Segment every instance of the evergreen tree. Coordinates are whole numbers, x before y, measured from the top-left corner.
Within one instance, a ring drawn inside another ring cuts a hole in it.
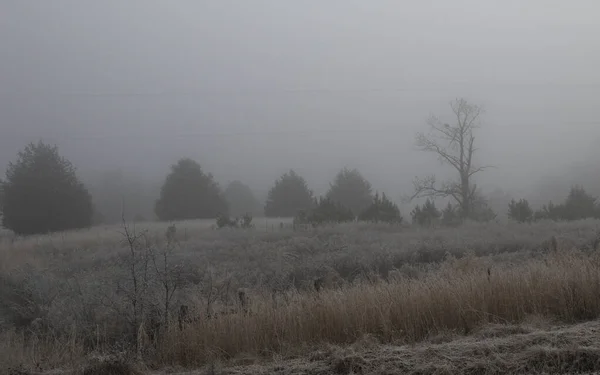
[[[530,206],[528,201],[524,199],[520,199],[518,202],[513,199],[509,202],[508,216],[509,218],[520,223],[529,222],[533,219],[534,213]]]
[[[440,218],[441,214],[439,210],[437,209],[433,200],[427,199],[421,208],[418,204],[415,208],[411,213],[413,223],[422,226],[432,226]]]
[[[457,211],[456,207],[454,206],[449,202],[448,201],[447,207],[442,210],[441,217],[441,221],[443,225],[448,226],[456,226],[460,225],[462,219],[461,218]]]
[[[343,168],[336,176],[326,196],[335,202],[339,202],[343,206],[349,208],[356,216],[370,205],[373,198],[371,190],[371,185],[360,173],[357,169],[353,169]]]
[[[314,225],[326,223],[341,223],[353,221],[355,217],[352,211],[342,205],[338,202],[334,202],[331,198],[325,198],[321,197],[318,202],[308,215],[308,221]]]
[[[241,216],[245,214],[256,214],[259,209],[259,203],[250,187],[237,180],[235,180],[228,184],[224,192],[225,199],[227,200],[230,214],[234,216]]]
[[[19,234],[26,235],[44,233],[83,228],[91,226],[94,211],[91,196],[82,182],[78,179],[75,167],[66,159],[60,156],[56,146],[51,146],[40,142],[36,144],[31,143],[18,153],[16,162],[9,164],[6,174],[6,181],[2,184],[3,196],[3,226]]]
[[[161,221],[197,219],[213,219],[219,216],[228,214],[228,208],[227,203],[218,185],[211,174],[205,174],[198,163],[188,158],[183,158],[171,167],[171,172],[166,178],[155,206],[155,213]]]
[[[563,219],[568,220],[577,220],[595,217],[597,213],[596,198],[587,193],[583,187],[579,186],[573,186],[571,189],[564,205]]]
[[[402,218],[398,206],[389,200],[383,192],[380,198],[379,193],[376,193],[370,206],[365,209],[359,216],[359,220],[373,222],[402,223]]]
[[[275,183],[273,187],[269,191],[264,211],[266,217],[294,217],[302,210],[310,210],[313,206],[313,192],[309,189],[305,180],[293,170],[282,175]]]

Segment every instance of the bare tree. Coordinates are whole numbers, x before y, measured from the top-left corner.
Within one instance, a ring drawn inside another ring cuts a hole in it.
[[[458,179],[446,181],[438,185],[434,174],[424,178],[416,178],[413,183],[415,191],[410,200],[423,197],[450,197],[455,200],[460,208],[462,218],[469,217],[476,195],[476,184],[472,183],[472,178],[475,174],[484,170],[490,166],[475,166],[473,158],[477,150],[473,130],[479,127],[479,118],[483,111],[481,107],[470,104],[462,98],[449,103],[455,116],[455,124],[442,123],[437,117],[431,116],[427,122],[430,128],[429,134],[418,133],[416,137],[416,145],[423,151],[435,153],[442,163],[450,165],[458,174]]]

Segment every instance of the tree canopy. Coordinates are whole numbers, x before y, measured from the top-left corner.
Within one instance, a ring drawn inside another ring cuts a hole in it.
[[[313,193],[308,187],[304,178],[297,174],[293,169],[281,176],[275,183],[273,187],[269,190],[264,212],[266,217],[294,217],[302,210],[308,210],[314,205]]]
[[[183,158],[171,167],[171,172],[166,178],[155,206],[155,212],[159,219],[164,221],[175,220],[202,219],[214,219],[220,215],[228,213],[228,206],[219,186],[211,174],[205,174],[197,162],[188,158]]]
[[[512,199],[509,204],[508,217],[512,220],[516,221],[520,223],[529,222],[533,220],[534,213],[527,200],[523,199],[516,201]]]
[[[381,196],[377,193],[376,193],[370,206],[365,209],[359,216],[359,220],[372,222],[401,223],[402,221],[402,217],[399,209],[397,205],[388,199],[383,192]]]
[[[327,193],[326,197],[335,202],[339,203],[343,206],[349,209],[357,216],[370,205],[373,199],[371,184],[365,179],[357,169],[353,169],[343,168],[336,176]]]
[[[437,208],[434,201],[428,198],[422,206],[418,205],[415,207],[411,213],[412,220],[414,224],[421,226],[431,226],[438,221],[442,214]]]
[[[259,203],[250,187],[237,180],[236,180],[229,183],[224,191],[224,195],[229,207],[229,213],[234,216],[239,216],[250,213],[251,214],[256,214],[259,209]]]
[[[92,223],[93,209],[92,198],[84,184],[78,179],[75,167],[66,159],[60,156],[57,147],[48,145],[40,141],[36,144],[31,143],[18,153],[16,162],[10,162],[6,174],[6,181],[2,184],[3,198],[3,226],[19,234],[26,235],[52,232],[89,227]]]

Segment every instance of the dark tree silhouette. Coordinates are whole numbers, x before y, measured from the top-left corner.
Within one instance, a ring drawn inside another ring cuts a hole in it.
[[[353,169],[343,168],[336,176],[326,196],[328,198],[348,208],[356,215],[358,215],[371,204],[373,198],[371,185],[360,173],[357,169]]]
[[[359,220],[371,222],[402,223],[402,217],[399,209],[397,205],[388,199],[384,193],[380,196],[376,193],[370,206],[365,209],[359,216]]]
[[[595,217],[598,213],[596,204],[597,198],[592,196],[586,192],[584,188],[576,185],[571,188],[568,196],[564,204],[563,215],[563,219],[568,220],[577,220]]]
[[[0,219],[1,217],[3,212],[4,202],[4,183],[1,178],[0,181]]]
[[[509,202],[508,217],[511,219],[520,223],[523,223],[532,221],[534,213],[530,206],[528,201],[524,199],[520,199],[517,203],[514,199]]]
[[[456,207],[454,206],[449,202],[448,202],[447,206],[442,210],[441,215],[441,221],[443,225],[453,227],[451,226],[456,226],[460,224],[460,216],[457,211]]]
[[[299,211],[312,209],[313,205],[313,192],[309,189],[305,180],[292,169],[279,178],[269,192],[264,212],[266,217],[295,217]]]
[[[77,177],[75,167],[66,159],[60,156],[57,147],[48,145],[40,141],[36,144],[31,143],[18,153],[16,162],[10,162],[6,174],[6,180],[3,184],[3,226],[21,235],[37,234],[89,227],[92,223],[93,207],[91,196],[82,182]]]
[[[431,226],[441,217],[441,212],[437,209],[433,200],[427,199],[425,203],[421,206],[417,205],[411,213],[413,223],[422,226]]]
[[[551,201],[540,210],[535,212],[534,217],[535,220],[549,219],[552,220],[577,220],[589,218],[600,218],[600,206],[596,203],[597,198],[589,194],[580,186],[573,186],[570,191],[568,196],[563,204],[556,205]]]
[[[476,166],[473,159],[476,152],[474,131],[477,127],[482,110],[479,106],[469,104],[465,99],[458,99],[449,104],[457,121],[452,125],[443,123],[437,118],[432,116],[429,120],[430,134],[418,133],[416,139],[417,146],[423,151],[430,152],[436,154],[441,162],[449,165],[458,173],[458,178],[438,185],[435,176],[415,179],[414,184],[415,192],[411,199],[422,197],[450,197],[460,206],[460,214],[462,218],[469,218],[476,198],[476,186],[472,181],[473,176],[488,167],[482,166]]]
[[[320,197],[318,202],[308,215],[307,221],[315,226],[320,224],[329,223],[341,223],[354,221],[355,216],[351,210],[338,202],[336,202],[329,198]]]
[[[205,174],[198,163],[191,159],[185,157],[171,167],[171,172],[166,178],[155,206],[155,212],[159,219],[163,221],[197,219],[214,219],[220,215],[229,213],[227,203],[218,185],[211,174]]]
[[[257,214],[260,210],[259,203],[251,189],[240,181],[236,180],[229,183],[224,192],[225,199],[227,200],[230,214],[234,216],[240,216],[248,213],[253,214]]]

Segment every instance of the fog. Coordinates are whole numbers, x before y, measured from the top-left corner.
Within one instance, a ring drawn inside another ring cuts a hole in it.
[[[545,199],[565,195],[571,183],[595,184],[600,195],[600,178],[597,167],[600,153],[594,150],[600,139],[600,42],[599,3],[595,1],[506,0],[404,1],[365,0],[296,1],[158,0],[52,1],[2,0],[0,8],[0,171],[28,142],[40,140],[58,145],[61,153],[72,161],[86,181],[96,181],[101,173],[120,168],[151,192],[156,190],[171,164],[183,156],[195,159],[223,185],[235,178],[245,182],[261,197],[280,174],[292,168],[305,177],[317,195],[325,192],[334,174],[342,167],[357,167],[374,186],[397,200],[411,191],[414,176],[443,172],[435,156],[416,151],[414,133],[426,129],[426,118],[432,113],[451,121],[449,102],[460,96],[485,107],[482,127],[476,135],[480,147],[477,162],[497,167],[477,176],[477,182],[488,191],[498,188],[517,196]]]

